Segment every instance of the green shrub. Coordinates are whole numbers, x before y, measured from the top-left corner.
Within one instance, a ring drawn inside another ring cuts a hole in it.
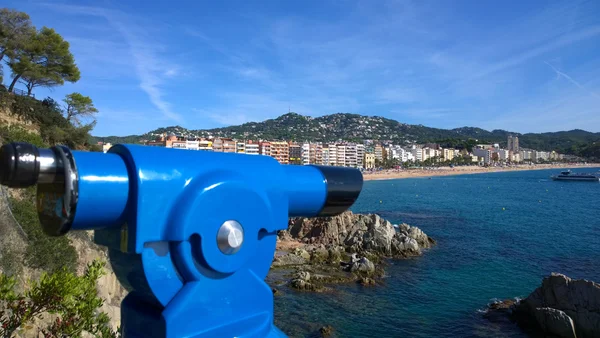
[[[80,276],[66,269],[61,269],[51,273],[44,273],[38,281],[30,281],[26,291],[22,293],[15,293],[16,279],[0,273],[0,337],[10,337],[19,329],[41,318],[44,313],[54,314],[59,317],[41,330],[44,337],[81,337],[84,331],[88,332],[97,337],[110,338],[119,336],[118,332],[114,332],[108,324],[110,320],[107,314],[99,311],[104,301],[97,294],[96,284],[98,280],[104,273],[104,262],[95,261],[88,265],[84,274]]]
[[[40,134],[37,138],[32,138],[31,133],[22,133],[18,129],[12,130],[4,130],[5,126],[0,131],[0,135],[5,142],[11,142],[16,141],[25,142],[29,142],[40,145],[40,138],[44,146],[50,146],[60,144],[65,145],[73,149],[89,149],[91,137],[90,132],[95,127],[95,121],[87,125],[79,126],[75,126],[66,120],[59,104],[51,98],[47,98],[41,101],[31,97],[15,95],[8,93],[0,92],[0,106],[4,107],[14,114],[39,126]],[[11,137],[3,137],[8,134]]]
[[[25,142],[33,144],[39,147],[46,147],[47,145],[42,139],[40,135],[30,132],[24,128],[20,126],[14,125],[9,126],[0,126],[0,139],[1,143],[20,142]]]
[[[75,271],[78,258],[78,254],[67,237],[50,237],[43,232],[40,224],[36,208],[34,203],[35,187],[31,187],[23,190],[25,196],[23,199],[9,198],[11,209],[16,220],[21,226],[28,236],[29,244],[25,251],[25,264],[30,267],[44,270],[50,272],[57,271],[65,267],[70,271]]]

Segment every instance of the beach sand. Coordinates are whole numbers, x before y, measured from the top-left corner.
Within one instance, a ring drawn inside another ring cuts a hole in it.
[[[554,164],[521,165],[506,167],[494,167],[464,166],[451,168],[449,167],[440,167],[428,169],[411,169],[399,170],[393,169],[380,171],[371,173],[365,172],[363,174],[364,181],[371,180],[383,180],[392,179],[413,178],[456,175],[485,173],[504,172],[512,171],[529,170],[558,169],[569,168],[596,168],[600,167],[599,163],[593,164],[562,164],[558,165]]]

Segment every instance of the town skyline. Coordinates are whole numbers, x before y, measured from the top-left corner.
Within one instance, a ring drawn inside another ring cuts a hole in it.
[[[215,137],[211,138],[185,137],[164,133],[144,142],[146,146],[170,148],[191,151],[204,151],[269,156],[275,158],[279,163],[289,165],[320,165],[350,167],[365,170],[406,165],[432,165],[447,164],[478,165],[483,166],[528,163],[542,163],[550,161],[578,161],[583,160],[577,156],[561,154],[555,151],[543,151],[520,147],[518,136],[508,135],[506,148],[502,147],[498,143],[492,144],[481,143],[472,145],[471,149],[467,148],[444,147],[436,143],[401,145],[373,140],[363,140],[363,142],[303,142],[279,140],[255,140]],[[106,153],[112,146],[111,143],[98,142]]]

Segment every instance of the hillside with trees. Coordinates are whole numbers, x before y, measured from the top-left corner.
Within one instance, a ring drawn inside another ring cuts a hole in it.
[[[88,253],[79,252],[75,246],[93,246],[88,237],[80,236],[49,237],[42,233],[35,205],[35,187],[24,189],[8,189],[0,187],[0,302],[0,333],[2,337],[34,336],[53,337],[81,337],[85,332],[98,337],[116,337],[119,333],[112,327],[109,316],[100,310],[105,301],[99,296],[97,288],[100,278],[107,273],[104,261],[91,259]],[[4,8],[0,12],[0,144],[11,142],[28,142],[43,148],[61,144],[77,150],[96,151],[102,150],[90,142],[90,132],[96,124],[95,116],[98,111],[90,97],[76,92],[67,95],[59,102],[49,97],[41,100],[34,98],[36,88],[61,86],[66,82],[77,82],[81,76],[68,42],[54,29],[46,27],[36,30],[26,13]]]
[[[416,143],[439,143],[447,147],[470,150],[477,143],[498,143],[506,147],[508,135],[518,136],[521,147],[539,150],[550,151],[554,150],[560,153],[571,154],[591,158],[600,159],[599,145],[600,141],[600,133],[593,133],[581,130],[577,130],[549,133],[531,133],[523,134],[501,130],[488,131],[480,128],[466,127],[451,129],[443,129],[407,124],[383,117],[340,113],[313,118],[293,113],[289,113],[279,117],[261,122],[251,122],[236,126],[203,130],[189,130],[180,126],[160,128],[142,135],[131,135],[124,137],[95,137],[94,140],[114,143],[137,143],[152,139],[163,133],[194,137],[226,137],[259,140],[318,141],[322,142],[371,140],[386,141],[401,145]]]

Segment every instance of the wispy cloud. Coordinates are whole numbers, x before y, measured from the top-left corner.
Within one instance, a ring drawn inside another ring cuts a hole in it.
[[[568,80],[568,81],[584,91],[585,92],[599,99],[600,99],[600,94],[599,94],[595,92],[591,91],[581,84],[572,78],[572,77],[565,73],[560,71],[553,66],[549,63],[545,61],[543,62],[546,64],[553,69],[553,70],[557,75],[557,77],[561,77],[561,76]]]
[[[161,51],[161,45],[147,36],[148,28],[147,26],[142,27],[136,23],[136,18],[116,10],[97,7],[76,6],[53,4],[43,4],[48,8],[70,14],[82,16],[94,16],[103,18],[114,28],[118,31],[126,43],[130,54],[132,58],[136,73],[140,82],[139,86],[148,96],[153,105],[165,116],[170,119],[179,123],[183,123],[183,117],[179,114],[174,112],[170,103],[166,100],[162,87],[165,78],[171,77],[177,74],[176,66],[170,66],[170,62],[159,56]]]
[[[156,114],[193,129],[236,124],[273,118],[290,110],[314,116],[339,112],[348,112],[397,118],[402,122],[419,123],[446,128],[471,125],[525,132],[543,127],[553,131],[564,126],[551,119],[569,113],[569,124],[600,131],[600,123],[584,115],[598,113],[599,78],[600,60],[597,56],[600,39],[600,4],[586,0],[561,0],[536,5],[514,2],[483,20],[476,13],[487,13],[494,10],[488,2],[451,3],[430,0],[410,1],[381,0],[376,2],[328,1],[304,4],[311,10],[299,11],[288,8],[294,2],[284,2],[274,6],[247,6],[241,3],[236,11],[225,10],[209,2],[195,2],[186,5],[175,18],[161,13],[162,5],[149,6],[132,15],[110,8],[71,6],[48,4],[49,8],[83,17],[91,17],[110,23],[108,33],[96,22],[84,22],[91,36],[79,36],[75,30],[69,33],[77,52],[85,57],[85,66],[99,74],[96,86],[101,87],[129,71],[148,98]],[[115,71],[110,78],[102,74],[102,59],[107,57],[105,50],[113,50],[126,57],[113,59]],[[183,12],[211,12],[201,20]],[[131,102],[125,111],[144,111]],[[160,15],[161,20],[152,20],[144,15]]]

